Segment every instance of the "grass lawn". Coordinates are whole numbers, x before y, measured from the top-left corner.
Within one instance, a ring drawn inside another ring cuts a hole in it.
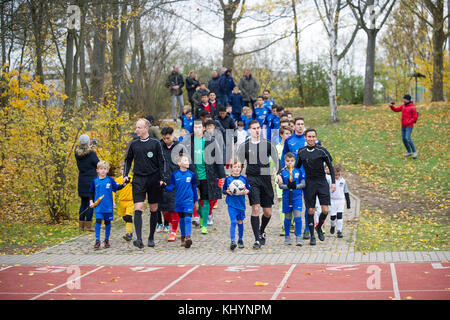
[[[420,157],[416,160],[403,157],[405,149],[401,140],[400,127],[400,113],[392,112],[387,105],[370,107],[356,106],[342,106],[338,107],[340,123],[336,124],[329,124],[330,112],[328,107],[308,108],[299,108],[291,110],[295,116],[305,116],[306,127],[315,127],[318,132],[318,137],[334,158],[334,162],[342,164],[344,169],[360,176],[362,182],[380,194],[380,204],[387,198],[399,202],[399,206],[411,199],[419,199],[428,204],[426,210],[398,210],[395,215],[384,210],[373,210],[362,207],[358,229],[356,249],[361,251],[406,250],[450,250],[447,239],[449,232],[448,218],[450,205],[449,192],[450,177],[449,134],[450,103],[428,103],[418,105],[419,119],[413,131],[412,138]]]

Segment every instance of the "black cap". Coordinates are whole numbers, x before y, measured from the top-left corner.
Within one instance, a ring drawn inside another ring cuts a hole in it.
[[[411,101],[411,95],[407,94],[405,95],[404,95],[403,99],[405,99],[409,101]]]
[[[145,118],[151,123],[149,124],[153,124],[154,120],[154,117],[151,115],[149,115]]]

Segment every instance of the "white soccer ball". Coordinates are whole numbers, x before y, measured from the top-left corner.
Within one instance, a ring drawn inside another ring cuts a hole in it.
[[[240,180],[236,179],[232,181],[229,186],[229,190],[230,190],[232,194],[237,195],[241,194],[245,189],[246,189],[244,183]]]

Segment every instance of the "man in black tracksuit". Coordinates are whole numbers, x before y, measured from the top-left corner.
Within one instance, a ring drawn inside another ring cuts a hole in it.
[[[252,207],[251,222],[252,228],[255,238],[254,249],[259,249],[266,241],[266,237],[265,228],[270,221],[274,195],[271,172],[270,168],[269,157],[272,157],[276,166],[278,173],[280,173],[281,169],[276,148],[270,141],[261,137],[261,128],[258,120],[252,120],[249,124],[249,128],[250,138],[240,145],[236,153],[239,160],[243,165],[246,161],[246,174],[251,190],[248,196],[249,202]],[[263,209],[263,215],[261,219],[261,224],[259,219],[260,207]]]
[[[331,205],[330,194],[330,187],[327,182],[324,167],[324,163],[328,166],[331,177],[331,193],[336,190],[334,169],[333,169],[331,156],[325,148],[316,144],[316,133],[315,129],[307,129],[305,134],[307,145],[299,149],[297,153],[297,158],[296,167],[301,169],[302,163],[305,171],[306,183],[304,191],[305,204],[308,209],[308,225],[311,235],[310,244],[315,246],[316,242],[314,235],[314,216],[316,197],[318,197],[321,207],[321,213],[319,217],[319,222],[316,229],[320,241],[324,241],[324,236],[321,228],[325,220],[328,213],[328,206]]]
[[[129,180],[128,175],[134,160],[132,189],[135,213],[134,214],[134,222],[137,239],[133,243],[136,247],[140,248],[144,247],[142,240],[142,213],[147,195],[151,213],[150,220],[150,234],[148,240],[148,247],[154,247],[154,233],[156,228],[158,217],[158,204],[161,200],[161,185],[166,169],[163,151],[159,140],[149,136],[149,130],[150,124],[147,119],[139,119],[136,124],[136,133],[139,138],[131,142],[126,155],[123,177],[124,182]]]

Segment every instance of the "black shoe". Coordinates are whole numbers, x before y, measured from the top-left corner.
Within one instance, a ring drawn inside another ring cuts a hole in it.
[[[337,234],[338,239],[339,238],[343,238],[343,235],[341,231],[338,231]]]
[[[232,241],[234,242],[231,242],[230,249],[233,250],[237,247],[237,246],[236,242]]]
[[[318,227],[314,228],[316,229],[317,234],[320,241],[324,241],[325,238],[323,233],[321,227],[316,226]]]
[[[310,238],[310,245],[316,245],[316,240],[314,236]]]
[[[186,236],[185,243],[185,248],[190,248],[192,244],[192,241],[190,236],[188,236],[187,238]]]
[[[244,249],[244,244],[242,240],[238,241],[238,248],[242,249],[243,247]]]
[[[140,249],[144,248],[144,246],[142,240],[134,240],[133,243],[133,245],[139,248]]]
[[[99,249],[101,244],[99,240],[98,242],[97,239],[94,246],[94,249],[97,249],[95,250]]]
[[[306,230],[303,235],[303,239],[306,240],[310,239],[310,234],[309,230]]]
[[[153,239],[148,239],[148,247],[155,247],[155,243]]]
[[[330,230],[330,234],[334,234],[335,231],[335,227],[331,227]]]
[[[104,243],[104,248],[110,248],[110,244],[109,240],[105,240]]]
[[[260,236],[259,240],[260,239],[259,241],[261,245],[265,245],[266,241],[266,234],[267,233],[263,232],[259,234],[261,235]]]
[[[261,248],[261,245],[259,241],[255,241],[254,246],[253,244],[253,249],[257,249]]]

